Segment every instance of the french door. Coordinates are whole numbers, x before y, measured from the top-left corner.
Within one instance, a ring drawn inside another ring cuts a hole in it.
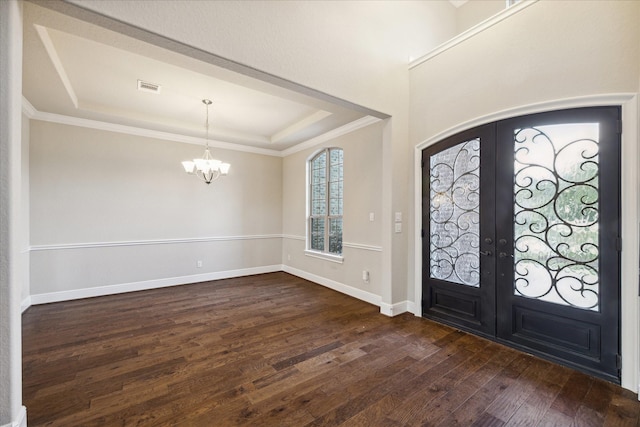
[[[620,109],[616,107],[594,107],[536,114],[499,121],[462,132],[423,150],[423,290],[422,307],[424,316],[488,337],[619,383],[620,207]]]

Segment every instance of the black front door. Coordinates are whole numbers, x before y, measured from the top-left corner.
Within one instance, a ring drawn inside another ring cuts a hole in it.
[[[466,131],[423,150],[423,315],[475,332],[611,380],[619,383],[619,272],[620,162],[619,107],[605,107],[557,111],[509,119]]]
[[[495,263],[494,259],[495,221],[495,173],[495,125],[487,125],[460,133],[424,150],[423,155],[423,229],[425,234],[423,240],[423,313],[429,317],[459,326],[483,335],[494,336],[496,331],[495,312]]]

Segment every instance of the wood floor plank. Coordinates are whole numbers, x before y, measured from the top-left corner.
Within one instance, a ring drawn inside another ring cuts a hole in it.
[[[535,392],[537,383],[539,378],[544,376],[549,369],[550,364],[541,360],[537,360],[531,359],[531,364],[523,373],[500,397],[495,399],[490,406],[488,406],[486,412],[503,421],[508,422],[521,406],[530,398],[531,394]]]
[[[546,381],[537,381],[535,390],[527,396],[527,399],[518,408],[515,413],[511,416],[506,424],[509,427],[526,427],[537,424],[538,420],[542,418],[549,408],[558,394],[561,390],[561,385],[550,383]]]
[[[27,408],[29,426],[71,427],[80,426],[341,426],[532,426],[536,425],[615,426],[639,425],[640,407],[636,395],[609,383],[428,320],[405,314],[391,318],[381,315],[379,308],[285,273],[280,272],[30,307],[23,315],[23,401]]]

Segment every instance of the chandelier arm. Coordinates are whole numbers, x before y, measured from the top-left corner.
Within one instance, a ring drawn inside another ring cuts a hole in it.
[[[213,158],[210,152],[209,145],[209,106],[213,103],[207,99],[203,99],[202,101],[206,106],[206,114],[205,125],[206,131],[205,148],[205,152],[202,158],[187,162],[183,162],[183,166],[188,174],[194,174],[201,180],[208,184],[216,180],[221,176],[226,176],[228,173],[230,165],[219,160]],[[189,164],[194,165],[189,168]]]
[[[200,179],[206,183],[209,184],[214,181],[218,179],[221,175],[220,171],[218,170],[212,170],[207,174],[206,175],[204,171],[197,170],[195,174]]]

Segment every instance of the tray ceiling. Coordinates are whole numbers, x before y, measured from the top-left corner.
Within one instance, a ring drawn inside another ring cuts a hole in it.
[[[366,117],[365,113],[281,87],[170,51],[76,19],[25,1],[24,10],[23,94],[38,112],[98,121],[196,137],[204,137],[205,108],[200,100],[207,98],[213,101],[210,113],[210,134],[212,140],[252,147],[281,151]],[[138,80],[161,86],[159,93],[138,90]]]

